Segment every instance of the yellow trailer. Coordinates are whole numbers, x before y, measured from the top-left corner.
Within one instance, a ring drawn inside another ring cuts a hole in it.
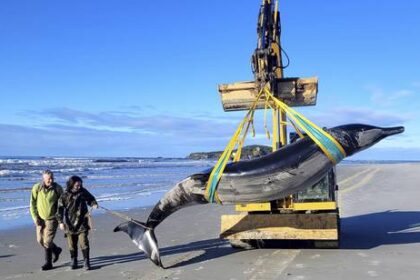
[[[303,191],[282,200],[264,203],[236,204],[236,210],[239,214],[229,215],[222,215],[221,220],[221,232],[220,237],[229,240],[233,247],[238,247],[247,249],[252,248],[261,247],[268,243],[273,245],[273,241],[305,241],[305,244],[317,247],[322,247],[335,248],[339,247],[340,233],[340,225],[339,210],[337,204],[335,170],[331,169],[329,173],[318,183],[310,187]]]

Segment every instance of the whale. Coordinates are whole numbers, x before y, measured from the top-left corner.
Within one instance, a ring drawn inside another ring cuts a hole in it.
[[[221,204],[264,202],[280,199],[304,189],[320,181],[337,162],[332,162],[315,143],[312,139],[306,136],[290,144],[284,146],[271,154],[255,159],[229,163],[225,168],[217,188],[217,194]],[[164,195],[153,208],[147,219],[146,223],[131,221],[123,223],[115,228],[114,232],[122,231],[128,234],[131,239],[146,256],[156,265],[164,268],[160,258],[158,243],[153,230],[169,216],[180,209],[190,206],[209,203],[205,195],[206,187],[212,168],[189,176],[179,182]],[[386,128],[363,124],[346,124],[325,130],[343,147],[347,157],[370,147],[389,136],[404,132],[404,127],[400,126]]]

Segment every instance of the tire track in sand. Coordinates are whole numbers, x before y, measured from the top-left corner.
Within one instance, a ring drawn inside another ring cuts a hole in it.
[[[248,268],[247,270],[243,271],[243,275],[248,279],[253,280],[266,279],[264,280],[279,279],[283,273],[289,266],[298,255],[300,254],[301,250],[276,250],[273,252],[261,255],[254,261],[253,265]]]
[[[339,191],[339,194],[345,194],[351,192],[364,186],[371,181],[371,180],[380,169],[378,168],[370,168],[368,169],[360,172],[339,182],[338,184],[341,185],[341,184],[345,184],[352,181],[357,178],[359,178],[363,175],[368,174],[362,178],[361,179],[361,180],[351,186]]]
[[[365,170],[345,179],[345,180],[340,181],[339,184],[349,184],[350,185],[346,188],[338,191],[338,199],[340,210],[341,216],[346,215],[346,205],[347,205],[351,204],[354,199],[355,198],[349,197],[347,199],[343,199],[343,196],[352,192],[360,188],[365,186],[374,178],[376,174],[380,169],[378,168],[370,168],[366,170]],[[354,180],[358,180],[355,184],[351,185],[349,183],[353,182]]]
[[[375,168],[371,167],[366,169],[365,169],[350,176],[346,178],[345,178],[338,182],[340,189],[341,191],[341,186],[345,185],[355,179],[367,173],[369,173],[375,170]],[[343,191],[345,189],[344,187]]]

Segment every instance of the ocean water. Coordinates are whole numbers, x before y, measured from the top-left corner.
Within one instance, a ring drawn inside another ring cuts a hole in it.
[[[32,186],[36,183],[41,181],[41,172],[46,169],[53,170],[55,177],[55,181],[65,188],[65,182],[70,176],[75,175],[82,177],[84,185],[96,198],[100,205],[113,210],[128,210],[133,208],[153,206],[161,197],[167,191],[177,182],[193,173],[206,169],[214,165],[215,161],[197,161],[173,158],[76,158],[54,157],[0,157],[0,230],[15,228],[33,224],[29,211],[29,203]]]

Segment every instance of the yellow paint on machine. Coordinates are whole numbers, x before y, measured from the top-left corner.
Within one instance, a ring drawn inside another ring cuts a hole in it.
[[[327,201],[325,202],[310,202],[296,203],[292,203],[290,207],[286,208],[295,211],[304,211],[313,210],[311,211],[320,210],[334,210],[338,207],[335,201]],[[268,201],[267,203],[257,203],[241,204],[237,204],[234,209],[239,212],[249,212],[268,211],[272,211],[271,205]]]
[[[335,201],[329,201],[327,202],[315,202],[297,203],[293,203],[293,207],[292,207],[294,211],[298,211],[317,210],[335,210],[337,207],[337,205]]]
[[[236,211],[241,212],[247,212],[266,211],[270,211],[271,209],[271,205],[268,201],[267,203],[256,203],[240,204],[236,204],[235,209]]]

